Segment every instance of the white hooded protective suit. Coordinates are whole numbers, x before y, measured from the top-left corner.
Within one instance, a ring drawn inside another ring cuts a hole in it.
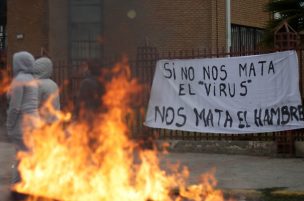
[[[53,66],[52,62],[49,58],[43,57],[36,60],[34,66],[33,71],[33,75],[38,81],[39,91],[38,89],[39,105],[39,113],[41,117],[42,120],[46,123],[51,123],[55,121],[56,120],[56,116],[53,111],[60,110],[60,102],[58,86],[51,78],[53,71]]]
[[[39,118],[38,109],[38,87],[37,83],[30,72],[32,70],[34,63],[34,57],[30,53],[24,51],[13,54],[13,75],[14,77],[12,81],[10,90],[8,93],[9,102],[9,106],[7,112],[7,122],[6,122],[8,134],[13,140],[22,140],[24,136],[24,132],[28,129],[33,128],[36,124],[35,119]]]
[[[31,134],[32,129],[39,125],[38,100],[38,86],[36,81],[33,77],[31,73],[34,63],[34,57],[30,53],[22,51],[24,52],[18,52],[13,55],[13,75],[14,77],[12,81],[10,91],[8,92],[9,106],[7,112],[7,122],[6,122],[8,134],[12,140],[15,146],[17,152],[22,151],[27,151],[28,149],[23,142],[25,133]],[[13,185],[21,180],[20,175],[17,169],[18,161],[16,161],[13,171],[12,180]]]

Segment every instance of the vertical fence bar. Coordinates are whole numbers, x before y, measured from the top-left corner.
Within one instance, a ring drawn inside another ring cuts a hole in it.
[[[137,53],[136,60],[129,62],[132,70],[132,76],[138,78],[141,84],[145,84],[145,88],[140,97],[143,101],[143,107],[146,108],[149,100],[149,95],[152,84],[155,68],[156,60],[164,58],[174,59],[177,58],[195,58],[218,57],[242,55],[249,55],[251,52],[245,52],[242,47],[242,51],[230,51],[228,55],[226,51],[223,51],[213,55],[210,49],[193,49],[189,51],[180,50],[178,53],[175,51],[169,51],[160,55],[158,53],[157,48],[149,46],[137,47]],[[239,135],[235,134],[227,135],[221,135],[223,134],[216,135],[208,133],[188,132],[179,132],[171,130],[159,129],[146,129],[141,125],[144,120],[144,112],[143,112],[137,108],[134,121],[129,124],[137,138],[142,136],[140,135],[149,135],[151,136],[155,134],[160,138],[179,139],[186,140],[190,139],[199,140],[242,140],[265,141],[290,142],[290,140],[304,140],[304,134],[300,131],[291,131],[285,135],[285,139],[283,133],[269,133],[261,134]],[[79,74],[80,65],[80,61],[72,61],[71,63],[59,61],[54,66],[54,79],[61,88],[62,86],[62,95],[63,93],[62,101],[66,103],[70,98],[68,97],[74,97],[79,88],[79,82],[81,78]],[[303,98],[303,57],[303,49],[298,49],[299,59],[300,90]],[[283,147],[279,152],[287,152],[292,151],[293,147],[286,148]],[[264,53],[260,48],[253,52],[259,54]],[[70,80],[70,84],[65,84],[66,80]],[[109,63],[113,63],[113,61],[106,61]]]

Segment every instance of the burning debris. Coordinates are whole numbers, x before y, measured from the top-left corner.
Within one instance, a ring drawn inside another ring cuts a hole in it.
[[[135,79],[131,79],[130,72],[127,64],[124,62],[115,66],[111,69],[111,79],[106,84],[106,92],[101,101],[107,111],[96,115],[91,127],[86,122],[80,120],[75,122],[71,121],[71,114],[55,111],[59,120],[51,124],[40,122],[42,126],[31,133],[26,133],[25,143],[31,151],[17,153],[20,160],[19,169],[23,180],[12,188],[18,192],[33,195],[26,201],[47,201],[51,200],[66,201],[82,201],[86,200],[95,201],[101,200],[106,201],[119,201],[123,200],[138,201],[167,201],[172,200],[176,201],[185,200],[224,201],[221,191],[214,189],[216,182],[211,174],[202,176],[202,183],[190,186],[186,183],[189,172],[187,168],[183,168],[172,165],[170,174],[160,168],[156,150],[141,150],[137,142],[130,140],[130,132],[126,123],[127,116],[131,116],[132,110],[129,106],[132,102],[131,96],[139,93],[142,88]]]

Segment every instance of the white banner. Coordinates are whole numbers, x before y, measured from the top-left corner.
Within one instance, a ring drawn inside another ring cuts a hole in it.
[[[286,51],[269,54],[226,58],[204,59],[161,60],[157,62],[146,118],[145,125],[150,127],[199,132],[224,133],[249,133],[270,132],[304,128],[304,112],[301,101],[299,86],[298,57],[295,51]]]

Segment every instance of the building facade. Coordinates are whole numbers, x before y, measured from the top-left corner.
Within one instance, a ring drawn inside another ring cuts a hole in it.
[[[6,47],[6,0],[0,0],[0,51],[4,51]]]
[[[38,56],[46,51],[55,60],[69,61],[86,59],[125,55],[131,58],[136,57],[136,48],[147,43],[158,48],[158,52],[189,50],[198,48],[213,51],[222,50],[226,45],[226,0],[193,0],[189,1],[179,0],[168,0],[164,1],[156,0],[141,1],[137,0],[126,1],[120,0],[29,0],[25,1],[11,0],[7,2],[7,37],[8,59],[15,51],[27,50]],[[233,0],[231,4],[231,39],[232,43],[231,48],[236,51],[243,49],[252,49],[256,48],[261,37],[262,32],[270,16],[264,9],[268,0]]]

